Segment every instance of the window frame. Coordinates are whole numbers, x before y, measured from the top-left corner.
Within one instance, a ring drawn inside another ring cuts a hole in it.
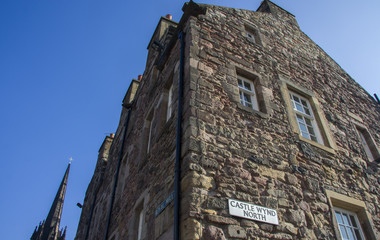
[[[153,129],[154,113],[154,109],[152,106],[145,118],[143,129],[143,131],[141,140],[141,159],[146,158],[144,157],[148,156],[151,151],[151,149],[153,142],[153,136],[154,134]]]
[[[244,35],[247,40],[252,43],[259,46],[262,46],[262,42],[260,37],[259,32],[257,29],[257,27],[255,27],[250,24],[246,23],[244,26]]]
[[[372,137],[367,128],[362,125],[355,123],[354,126],[355,124],[356,131],[361,145],[368,160],[368,161],[372,162],[377,160],[380,159],[380,154],[375,142]]]
[[[318,143],[324,145],[324,142],[320,131],[317,123],[315,117],[313,110],[308,99],[299,94],[295,93],[295,92],[290,90],[289,93],[290,99],[293,109],[296,120],[301,136]],[[300,122],[299,118],[302,118],[303,122]],[[297,98],[301,101],[298,101],[294,98]],[[303,110],[301,112],[298,106]],[[305,125],[303,130],[302,125]]]
[[[248,107],[254,110],[259,111],[260,111],[259,103],[258,103],[256,87],[253,81],[249,79],[238,74],[237,77],[238,84],[237,84],[239,91],[239,96],[240,102],[243,106]],[[243,95],[247,95],[245,96],[249,97],[250,101],[245,100],[242,96]],[[249,87],[249,88],[245,86],[246,83]],[[240,80],[242,83],[241,85],[239,82]]]
[[[168,90],[168,96],[166,116],[166,122],[171,118],[173,111],[173,100],[172,102],[173,94],[173,84],[171,84]]]
[[[341,238],[345,239],[343,236],[342,227],[345,231],[347,236],[348,236],[348,229],[352,230],[351,232],[354,239],[352,240],[366,240],[359,220],[356,213],[342,208],[337,207],[333,207],[335,217],[336,219]],[[345,215],[349,216],[347,218],[348,222],[346,225],[344,218],[341,216]],[[359,234],[360,239],[357,238],[357,234],[355,230],[357,230]],[[341,221],[339,221],[338,215],[338,213],[341,218]]]
[[[335,154],[336,145],[331,132],[328,126],[328,123],[317,99],[316,98],[314,93],[307,89],[291,81],[283,75],[280,75],[279,78],[280,89],[284,102],[285,107],[287,111],[287,116],[289,121],[290,127],[296,135],[298,139],[332,154]],[[308,100],[310,107],[312,110],[315,121],[315,125],[318,127],[321,138],[324,141],[320,143],[309,139],[302,136],[296,117],[296,113],[293,108],[289,93],[293,92],[299,95]]]

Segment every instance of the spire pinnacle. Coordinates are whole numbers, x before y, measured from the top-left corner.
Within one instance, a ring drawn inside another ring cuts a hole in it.
[[[58,190],[54,200],[47,217],[42,224],[42,229],[37,229],[38,233],[34,232],[31,239],[39,240],[58,239],[64,240],[66,231],[62,232],[64,233],[61,237],[62,231],[59,230],[59,228],[65,195],[67,184],[70,167],[72,159],[71,157],[65,173]]]

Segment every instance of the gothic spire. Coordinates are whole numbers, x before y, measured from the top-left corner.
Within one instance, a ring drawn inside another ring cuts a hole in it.
[[[62,180],[57,193],[54,200],[46,219],[42,225],[42,229],[38,228],[37,232],[35,231],[31,239],[46,240],[53,240],[60,239],[65,240],[65,232],[61,237],[61,231],[59,231],[59,227],[60,223],[64,200],[67,184],[71,161],[70,162],[67,168],[64,176]]]

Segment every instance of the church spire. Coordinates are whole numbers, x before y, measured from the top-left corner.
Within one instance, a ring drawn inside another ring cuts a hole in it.
[[[31,240],[55,240],[60,239],[64,240],[65,236],[66,228],[63,235],[59,228],[65,195],[71,162],[71,160],[67,168],[64,176],[62,180],[57,193],[54,200],[47,217],[43,224],[38,227],[32,235]]]

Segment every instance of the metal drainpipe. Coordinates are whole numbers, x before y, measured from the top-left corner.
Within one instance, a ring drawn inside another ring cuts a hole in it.
[[[179,31],[178,37],[180,40],[180,64],[179,75],[178,98],[178,102],[177,125],[176,148],[175,170],[174,183],[174,223],[173,240],[180,240],[180,225],[179,227],[180,219],[180,180],[181,174],[180,176],[181,165],[180,161],[181,156],[181,152],[182,122],[182,109],[183,87],[184,63],[184,46],[185,44],[183,31]]]
[[[380,104],[380,101],[376,93],[375,92],[374,96],[378,104]]]
[[[131,105],[132,103],[125,105],[122,106],[128,108],[128,111],[126,121],[124,125],[123,137],[118,159],[118,162],[114,179],[114,184],[111,197],[111,201],[109,207],[106,225],[106,228],[104,236],[104,240],[107,240],[109,229],[111,217],[112,210],[115,197],[116,190],[118,181],[118,177],[121,163],[123,155],[123,151],[127,133],[131,110]]]

